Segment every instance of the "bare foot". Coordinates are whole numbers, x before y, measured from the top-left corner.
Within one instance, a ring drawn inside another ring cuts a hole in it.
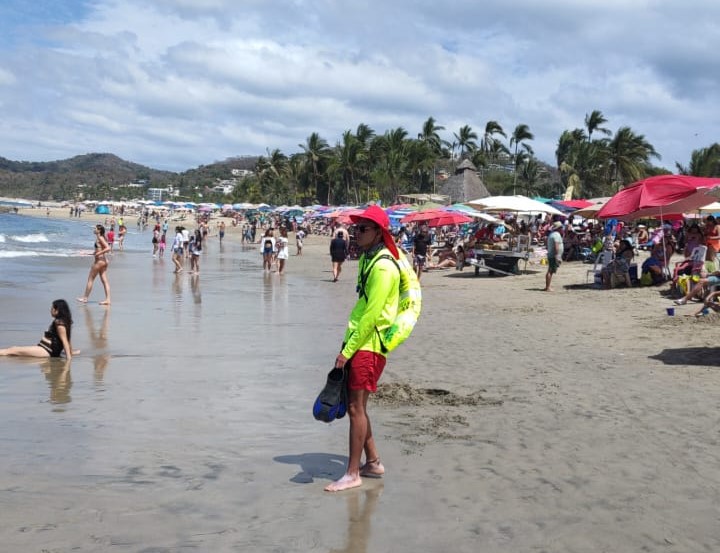
[[[371,477],[378,478],[385,474],[385,470],[379,458],[371,461],[366,461],[366,463],[360,467],[360,477]]]
[[[358,476],[352,476],[346,473],[343,477],[325,487],[324,490],[330,492],[334,492],[341,491],[358,487],[362,485],[362,479]]]
[[[75,300],[81,303],[87,303],[87,301],[88,301],[86,297],[79,297]]]
[[[99,305],[109,305],[111,304],[110,300],[106,300],[99,302]]]
[[[548,292],[552,292],[555,291],[551,288],[546,288],[542,291]]]

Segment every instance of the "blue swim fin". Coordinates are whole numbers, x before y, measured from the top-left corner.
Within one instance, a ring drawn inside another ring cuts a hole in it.
[[[347,368],[334,368],[329,372],[325,386],[318,396],[313,406],[313,415],[315,419],[325,422],[331,422],[336,419],[343,418],[347,411]]]

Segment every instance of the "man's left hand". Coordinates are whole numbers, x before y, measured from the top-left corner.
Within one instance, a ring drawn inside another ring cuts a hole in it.
[[[342,354],[338,354],[335,361],[335,368],[343,368],[347,362],[347,360]]]

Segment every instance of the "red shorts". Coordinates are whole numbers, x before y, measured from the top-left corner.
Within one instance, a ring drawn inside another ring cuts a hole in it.
[[[356,352],[350,360],[349,385],[349,390],[366,390],[372,392],[377,392],[377,385],[386,363],[386,359],[382,354],[361,350]]]

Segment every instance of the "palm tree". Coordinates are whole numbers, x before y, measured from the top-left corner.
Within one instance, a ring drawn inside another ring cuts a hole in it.
[[[320,167],[328,155],[328,145],[326,141],[320,137],[318,133],[314,132],[306,139],[306,143],[297,145],[302,149],[302,154],[304,157],[306,168],[310,169],[311,174],[312,190],[309,191],[311,195],[317,198],[319,193],[318,187],[320,175]],[[330,203],[330,197],[331,189],[328,185],[327,196],[328,206]]]
[[[284,176],[287,182],[289,195],[289,203],[294,204],[298,204],[297,192],[302,188],[303,174],[303,160],[301,156],[295,153],[286,163],[284,169]]]
[[[372,174],[376,183],[380,186],[379,194],[381,198],[387,201],[393,201],[408,181],[409,171],[409,163],[407,133],[403,127],[389,130],[382,136],[377,138],[373,141],[373,147],[377,161],[374,166]]]
[[[355,186],[355,178],[361,158],[362,152],[362,145],[353,134],[351,131],[347,130],[343,134],[342,142],[337,145],[335,149],[335,156],[331,161],[328,170],[332,173],[337,173],[344,185],[345,189],[345,198],[349,201],[351,189],[355,196],[355,202],[359,204],[359,196]]]
[[[460,158],[463,158],[466,150],[473,151],[477,148],[477,142],[478,136],[468,124],[459,129],[459,132],[454,134],[455,140],[460,148]]]
[[[677,170],[682,174],[703,177],[720,177],[720,144],[715,143],[708,147],[692,151],[689,167],[684,167],[676,162]]]
[[[499,150],[499,147],[506,148],[494,135],[499,135],[505,138],[508,138],[501,125],[497,122],[491,120],[486,123],[484,135],[481,141],[480,149],[486,157],[486,161],[489,163],[495,163],[498,159],[492,155]]]
[[[593,110],[590,115],[586,114],[584,122],[585,122],[585,127],[588,132],[587,139],[590,143],[593,132],[597,131],[607,136],[612,134],[609,129],[600,127],[603,124],[607,122],[607,120],[600,110]]]
[[[537,194],[540,182],[540,177],[543,169],[534,157],[528,157],[521,167],[520,178],[524,195],[531,197]]]
[[[442,154],[442,146],[447,143],[439,137],[438,131],[445,130],[445,127],[438,125],[433,117],[429,117],[423,124],[421,133],[418,134],[418,140],[422,141],[428,144],[433,152],[438,156]]]
[[[357,176],[356,195],[358,203],[360,202],[360,189],[363,182],[366,184],[369,201],[370,187],[370,169],[374,162],[372,143],[376,135],[375,131],[366,124],[362,123],[356,128],[355,137],[360,145],[360,149]]]
[[[643,135],[636,134],[628,127],[621,127],[613,138],[608,143],[609,166],[613,180],[614,188],[639,180],[644,176],[652,156],[658,159],[661,157]]]
[[[284,177],[287,158],[278,148],[272,151],[266,149],[267,157],[260,156],[256,165],[256,172],[258,176],[261,193],[270,201],[274,203],[281,201],[286,194]]]
[[[515,165],[515,172],[513,180],[513,187],[514,189],[517,181],[518,157],[518,151],[521,145],[525,148],[530,148],[525,144],[521,144],[526,140],[533,140],[534,136],[530,131],[528,124],[518,124],[511,135],[510,144],[510,148],[515,148],[513,160]]]

